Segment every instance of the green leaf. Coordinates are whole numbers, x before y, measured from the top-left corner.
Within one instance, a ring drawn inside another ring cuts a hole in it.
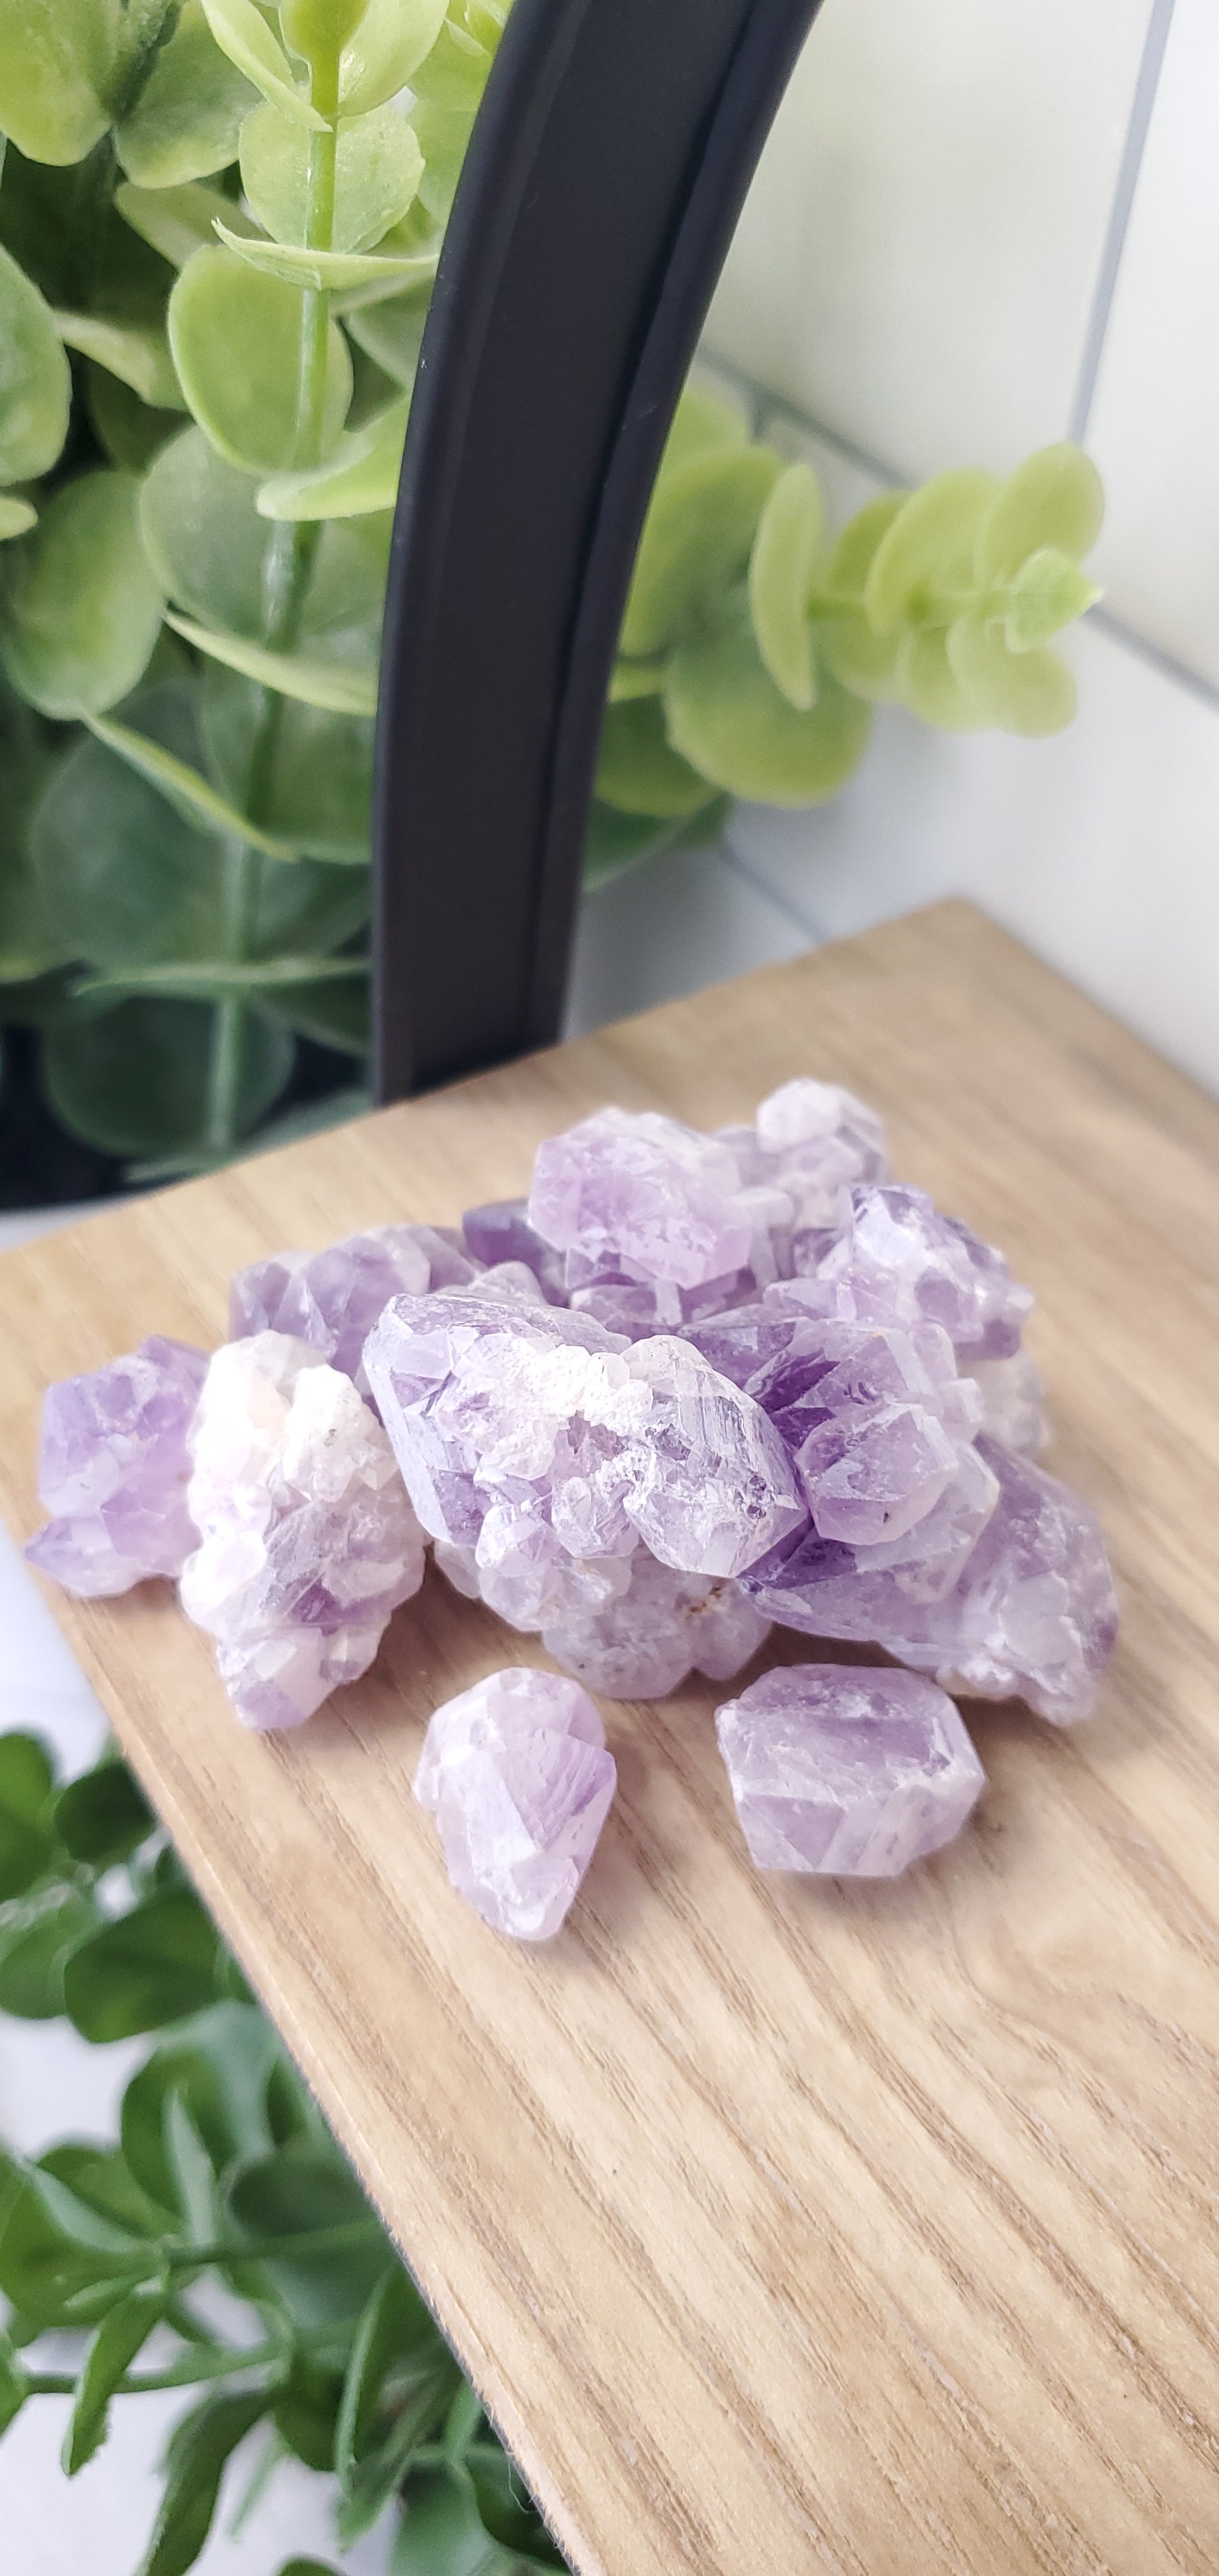
[[[158,2244],[164,2230],[165,2216],[133,2177],[120,2150],[67,2141],[47,2151],[40,2160],[40,2169],[67,2186],[76,2201],[112,2226],[125,2239],[152,2239]]]
[[[53,317],[62,343],[89,358],[128,385],[148,405],[159,408],[184,409],[167,341],[163,331],[145,326],[115,323],[92,315],[57,311]]]
[[[680,647],[671,661],[665,701],[670,738],[691,764],[729,793],[792,808],[824,800],[835,793],[857,766],[867,743],[871,720],[869,708],[827,677],[811,712],[797,711],[783,698],[763,665],[750,627],[743,619]]]
[[[1076,710],[1076,687],[1070,668],[1049,647],[1036,645],[1015,653],[1009,648],[1000,625],[962,616],[947,633],[947,657],[955,679],[977,711],[977,720],[1023,736],[1038,737],[1059,731],[1071,722]]]
[[[519,2555],[506,2552],[488,2532],[481,2515],[472,2480],[465,2469],[453,2466],[416,2473],[410,2478],[402,2520],[390,2560],[390,2576],[515,2576],[522,2563]]]
[[[864,595],[869,620],[877,634],[891,633],[905,624],[919,624],[934,614],[938,602],[973,585],[974,548],[979,528],[999,488],[995,478],[978,470],[964,469],[937,476],[910,496],[894,516],[873,557]]]
[[[26,2374],[19,2366],[7,2337],[0,2336],[0,2438],[15,2419],[28,2395],[28,2382]],[[289,2571],[283,2571],[283,2576],[289,2576]]]
[[[70,371],[49,305],[9,252],[0,248],[0,483],[15,483],[41,475],[55,463],[66,439],[71,398]]]
[[[148,663],[160,629],[163,600],[140,542],[137,521],[138,484],[132,476],[97,470],[61,487],[48,503],[36,529],[24,540],[11,579],[0,648],[7,674],[21,694],[44,714],[63,718],[106,709],[132,690]]]
[[[962,731],[977,729],[988,721],[970,694],[963,689],[949,659],[946,630],[940,628],[909,633],[899,638],[896,669],[899,692],[906,705],[925,722],[943,730]]]
[[[142,476],[165,441],[181,429],[181,411],[149,407],[120,378],[90,362],[85,367],[86,403],[91,426],[108,461],[119,470]]]
[[[273,860],[293,862],[298,853],[291,845],[264,830],[228,803],[198,772],[150,738],[111,720],[88,717],[89,730],[159,791],[181,816],[205,830],[239,839]]]
[[[293,2357],[287,2380],[275,2403],[273,2422],[284,2446],[314,2472],[330,2472],[334,2464],[335,2425],[343,2386],[342,2373],[299,2351]]]
[[[185,2576],[201,2553],[212,2526],[224,2471],[232,2454],[269,2411],[273,2400],[269,2391],[249,2394],[210,2396],[188,2414],[175,2429],[167,2453],[167,2485],[148,2552],[142,2562],[137,2576]]]
[[[393,98],[407,85],[435,43],[445,19],[445,0],[371,0],[340,58],[340,115],[345,120],[365,115]]]
[[[200,0],[186,0],[167,43],[161,46],[135,103],[115,129],[117,155],[130,180],[145,188],[172,189],[228,167],[235,160],[241,122],[257,104],[259,92],[219,47],[210,30]]]
[[[181,2090],[175,2088],[166,2099],[163,2119],[165,2151],[173,2182],[175,2205],[185,2217],[188,2243],[199,2246],[212,2246],[221,2234],[221,2208],[217,2178],[207,2146]]]
[[[628,656],[648,655],[664,648],[710,615],[725,590],[745,575],[763,506],[782,469],[780,459],[769,449],[752,446],[697,455],[665,475],[657,487],[645,521],[622,628],[619,651]]]
[[[41,1912],[32,1924],[0,1934],[0,2010],[20,2019],[41,2020],[56,2018],[65,2012],[64,1967],[76,1943],[93,1931],[100,1918],[91,1898],[70,1890]]]
[[[1089,552],[1099,536],[1104,514],[1104,488],[1096,468],[1079,449],[1065,442],[1047,447],[1025,460],[999,489],[977,528],[972,565],[978,586],[986,590],[1012,580],[1030,555],[1047,546],[1077,560]]]
[[[66,2476],[75,2476],[94,2457],[107,2438],[110,2401],[121,2378],[164,2315],[164,2292],[155,2287],[139,2287],[110,2309],[99,2326],[81,2372],[75,2403],[64,2438],[62,2464]]]
[[[418,290],[349,310],[344,317],[347,334],[394,381],[409,391],[414,381],[430,300],[430,287],[426,293]]]
[[[1043,547],[1029,556],[1007,586],[1002,622],[1006,645],[1017,654],[1043,643],[1095,603],[1101,595],[1074,560],[1054,547]]]
[[[121,2133],[125,2161],[142,2187],[163,2209],[185,2215],[180,2202],[181,2172],[169,2153],[166,2131],[169,2104],[176,2099],[183,2103],[218,2175],[241,2157],[261,2155],[273,2142],[267,2113],[267,2088],[277,2062],[277,2041],[261,2013],[251,2006],[225,2002],[211,2007],[184,2036],[162,2042],[128,2083],[122,2106]]]
[[[721,794],[689,821],[630,815],[594,799],[591,809],[583,853],[583,884],[589,890],[674,848],[708,846],[715,840],[727,813],[729,799]]]
[[[610,705],[605,714],[596,779],[596,795],[604,802],[632,815],[686,819],[712,802],[716,791],[671,745],[665,727],[664,710],[656,694]]]
[[[215,246],[215,218],[221,217],[232,231],[253,235],[256,229],[237,204],[220,189],[196,181],[175,187],[147,188],[124,181],[116,189],[114,202],[124,221],[167,262],[180,271],[197,249]]]
[[[260,1005],[275,1006],[292,1025],[291,1000],[295,987],[308,995],[331,984],[356,984],[368,974],[366,958],[276,957],[258,961],[202,960],[189,964],[154,965],[87,977],[74,988],[77,996],[121,996],[143,992],[219,1001],[232,995],[247,996]]]
[[[882,493],[864,506],[840,533],[831,552],[825,575],[825,591],[834,598],[862,604],[871,568],[881,542],[911,496],[903,490]]]
[[[38,2331],[95,2323],[155,2267],[155,2252],[136,2243],[91,2210],[53,2174],[34,2164],[18,2168],[18,2189],[8,2200],[0,2230],[0,2288],[19,2316]]]
[[[325,119],[311,105],[304,90],[298,86],[288,57],[253,0],[201,0],[207,21],[217,45],[242,74],[298,124],[308,130],[324,131]]]
[[[267,472],[290,465],[294,451],[303,290],[254,271],[230,249],[198,250],[182,271],[170,297],[168,319],[170,344],[183,393],[193,414],[222,457],[249,472]],[[323,438],[328,448],[338,439],[352,394],[351,360],[341,333],[333,321],[328,328]]]
[[[42,1874],[50,1860],[54,1839],[47,1814],[54,1782],[52,1758],[45,1744],[33,1735],[16,1730],[0,1735],[0,1904],[24,1894]]]
[[[43,1083],[52,1108],[72,1131],[105,1152],[131,1157],[162,1156],[198,1147],[207,1133],[213,1014],[208,1005],[139,998],[99,1014],[91,1004],[64,1013],[43,1036]],[[291,1070],[294,1050],[287,1032],[251,1014],[244,1028],[236,1133],[248,1134],[282,1091]]]
[[[490,66],[491,54],[467,27],[457,24],[457,9],[443,19],[430,52],[419,64],[411,83],[418,96],[440,107],[472,113],[479,105]]]
[[[904,639],[900,632],[878,637],[862,613],[838,618],[817,625],[817,652],[824,666],[841,685],[860,698],[876,702],[890,701],[899,695],[899,662]]]
[[[408,2364],[413,2370],[430,2360],[449,2356],[438,2328],[415,2282],[397,2264],[377,2281],[362,2312],[351,2348],[336,2429],[334,2467],[346,2492],[351,2488],[359,2463],[382,2442],[392,2407],[386,2385],[390,2375]]]
[[[387,106],[339,127],[336,150],[335,191],[331,246],[335,254],[356,254],[371,251],[410,208],[418,192],[424,159],[415,132],[395,110]],[[248,119],[242,130],[240,152],[242,183],[248,203],[274,244],[303,246],[307,238],[308,138],[273,106],[263,106]]]
[[[450,110],[421,99],[411,109],[408,120],[417,137],[423,155],[424,167],[419,190],[419,205],[439,228],[447,222],[472,132],[473,109]]]
[[[408,407],[405,401],[392,404],[360,432],[344,434],[328,463],[314,470],[280,473],[262,485],[258,498],[259,513],[271,519],[312,520],[391,510],[396,501]]]
[[[295,286],[325,293],[372,289],[375,300],[387,299],[434,273],[435,260],[411,255],[356,254],[316,250],[240,236],[218,221],[215,228],[222,243],[241,257],[252,270]]]
[[[120,1759],[110,1757],[68,1784],[55,1800],[54,1825],[60,1840],[74,1859],[104,1868],[129,1857],[155,1831],[157,1821],[132,1773]]]
[[[340,961],[351,977],[339,981],[338,961],[332,961],[316,980],[294,979],[263,986],[259,1005],[298,1035],[362,1061],[368,1056],[371,1036],[368,959]]]
[[[129,2037],[180,2019],[203,2008],[214,1997],[219,1935],[193,1892],[182,1888],[155,1895],[77,1946],[65,1967],[64,1990],[68,2015],[83,2037],[95,2043]]]
[[[0,494],[0,543],[25,533],[36,524],[37,514],[32,504],[8,494]]]
[[[275,603],[294,574],[297,552],[302,543],[312,550],[312,567],[300,616],[299,649],[321,648],[330,659],[355,663],[372,678],[378,652],[391,519],[374,515],[324,527],[317,538],[301,539],[294,530],[259,517],[254,484],[216,455],[198,430],[190,430],[160,454],[146,481],[140,507],[144,545],[166,589],[183,611],[205,626],[263,645],[274,643]]]
[[[688,383],[682,392],[664,448],[657,481],[696,457],[726,449],[740,449],[749,444],[749,423],[743,407],[731,399],[696,382]]]
[[[338,2571],[329,2565],[314,2559],[295,2557],[279,2570],[279,2576],[338,2576]]]
[[[377,692],[376,675],[366,675],[339,664],[329,664],[260,647],[233,636],[213,633],[192,620],[170,613],[166,620],[173,630],[215,660],[283,694],[324,710],[369,718],[375,715]]]
[[[263,2268],[298,2326],[310,2327],[352,2320],[361,2313],[382,2274],[396,2259],[353,2174],[334,2148],[324,2149],[298,2139],[239,2169],[228,2188],[228,2206],[236,2233],[235,2252],[239,2256],[241,2237],[254,2241],[300,2236],[300,2252],[271,2259]],[[323,2231],[363,2225],[367,2234],[340,2250],[314,2252],[309,2240]]]
[[[53,5],[31,5],[31,0],[0,0],[0,129],[33,161],[64,165],[80,161],[105,132],[109,123],[108,102],[116,64],[120,15],[117,0],[53,0]]]
[[[808,711],[816,700],[816,678],[808,603],[822,535],[823,511],[818,479],[809,464],[793,463],[781,473],[767,497],[755,535],[749,568],[749,609],[761,657],[777,687],[795,708]]]
[[[295,847],[348,869],[368,863],[371,833],[372,727],[370,721],[336,715],[295,700],[282,700],[281,720],[273,747],[263,811],[278,834]],[[213,773],[238,793],[248,780],[251,744],[266,701],[258,685],[213,663],[206,676],[201,707],[204,735]],[[349,878],[341,890],[337,879],[325,879],[328,900],[321,928],[323,945],[332,946],[361,927],[368,908]],[[303,920],[294,925],[293,937],[315,943]],[[345,926],[335,929],[329,916],[337,906]]]
[[[662,694],[668,657],[661,655],[633,659],[621,658],[616,662],[611,677],[607,703],[614,705]]]

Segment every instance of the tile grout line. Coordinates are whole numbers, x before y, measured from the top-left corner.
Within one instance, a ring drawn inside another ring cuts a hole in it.
[[[1132,209],[1171,30],[1175,0],[1153,0],[1090,309],[1068,435],[1076,444],[1084,442],[1090,422]]]
[[[719,856],[731,875],[740,878],[742,885],[747,885],[751,893],[759,895],[782,920],[790,922],[793,930],[800,930],[815,948],[824,947],[826,934],[819,921],[811,921],[787,895],[779,894],[757,868],[751,867],[725,832],[719,843]]]

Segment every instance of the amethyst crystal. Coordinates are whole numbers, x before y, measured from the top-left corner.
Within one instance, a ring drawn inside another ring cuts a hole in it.
[[[221,1347],[210,1363],[191,1436],[193,1470],[187,1501],[201,1541],[182,1573],[181,1598],[189,1617],[217,1640],[217,1666],[239,1717],[256,1729],[292,1726],[311,1715],[334,1688],[358,1678],[371,1665],[392,1610],[417,1590],[425,1571],[423,1538],[402,1488],[386,1434],[347,1376],[327,1364],[318,1350],[282,1334],[267,1332]]]
[[[317,1253],[291,1251],[261,1260],[234,1274],[230,1287],[229,1338],[234,1341],[269,1329],[305,1341],[346,1376],[357,1378],[365,1338],[390,1298],[403,1292],[421,1294],[440,1286],[459,1286],[474,1279],[478,1265],[467,1256],[457,1235],[422,1225],[386,1225],[355,1234]]]
[[[1112,1650],[1118,1622],[1112,1580],[1096,1515],[1082,1499],[1028,1460],[983,1437],[978,1443],[976,1472],[990,1478],[992,1507],[966,1549],[954,1582],[938,1596],[922,1587],[919,1559],[885,1569],[867,1563],[867,1552],[828,1546],[813,1536],[781,1548],[746,1572],[742,1585],[769,1617],[811,1635],[876,1641],[899,1658],[972,1695],[999,1698],[1018,1696],[1053,1723],[1070,1724],[1088,1716],[1094,1703],[1097,1680]]]
[[[528,1202],[525,1198],[485,1204],[467,1211],[462,1218],[462,1234],[472,1256],[490,1269],[506,1263],[523,1263],[536,1277],[549,1303],[566,1304],[563,1257],[542,1239],[528,1222]]]
[[[665,1565],[728,1578],[801,1525],[806,1516],[782,1442],[758,1407],[680,1340],[660,1336],[628,1347],[590,1319],[555,1309],[484,1303],[443,1294],[392,1301],[365,1346],[365,1366],[415,1508],[432,1536],[501,1562],[522,1558],[531,1565],[630,1554],[640,1538]]]
[[[493,1674],[436,1710],[429,1723],[415,1784],[416,1798],[437,1817],[448,1875],[457,1889],[492,1927],[519,1939],[541,1941],[558,1931],[587,1870],[616,1787],[616,1770],[597,1708],[578,1683],[549,1672],[514,1667]]]
[[[607,1108],[538,1148],[528,1212],[531,1225],[547,1243],[580,1257],[577,1265],[567,1264],[567,1286],[592,1285],[598,1270],[605,1281],[624,1279],[656,1283],[670,1292],[657,1306],[660,1322],[681,1322],[678,1288],[692,1289],[745,1268],[759,1227],[789,1213],[781,1193],[745,1183],[733,1147],[660,1114]]]
[[[879,1273],[904,1285],[921,1315],[945,1329],[961,1357],[989,1360],[1009,1357],[1019,1349],[1023,1323],[1032,1303],[1031,1292],[1012,1281],[1006,1259],[959,1220],[941,1213],[923,1192],[909,1187],[881,1186],[853,1189],[849,1227],[820,1265],[820,1277],[831,1278],[856,1270]]]
[[[198,1538],[187,1509],[188,1431],[208,1366],[207,1354],[174,1340],[153,1335],[132,1353],[101,1369],[51,1386],[44,1399],[39,1470],[39,1498],[54,1516],[25,1551],[31,1562],[74,1594],[86,1597],[120,1594],[147,1577],[177,1575]]]
[[[911,1672],[830,1665],[796,1665],[769,1672],[717,1712],[717,1733],[738,1815],[753,1859],[760,1868],[844,1876],[893,1876],[958,1834],[981,1793],[986,1777],[956,1708],[943,1691]]]
[[[624,1579],[601,1603],[583,1608],[574,1603],[548,1618],[541,1631],[547,1651],[581,1682],[607,1696],[637,1701],[665,1697],[694,1669],[715,1680],[728,1680],[742,1668],[769,1635],[770,1621],[736,1583],[674,1572],[641,1547],[629,1559],[616,1561]]]

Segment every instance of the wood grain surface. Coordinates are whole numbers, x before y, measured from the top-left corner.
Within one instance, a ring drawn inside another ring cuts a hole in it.
[[[452,1895],[410,1780],[429,1709],[497,1664],[545,1658],[434,1577],[394,1623],[374,1673],[295,1736],[244,1735],[165,1586],[113,1605],[52,1603],[139,1774],[472,2373],[580,2576],[1207,2576],[1219,2566],[1219,1576],[1219,1110],[979,916],[953,904],[662,1010],[588,1040],[49,1236],[0,1263],[2,1504],[19,1536],[35,1526],[35,1428],[43,1384],[129,1347],[146,1331],[219,1339],[229,1270],[259,1253],[389,1219],[454,1220],[465,1204],[523,1189],[538,1139],[608,1098],[718,1124],[797,1071],[847,1081],[888,1116],[897,1167],[1004,1246],[1039,1298],[1029,1337],[1052,1390],[1055,1466],[1099,1506],[1117,1562],[1124,1632],[1094,1721],[1066,1737],[1012,1707],[967,1709],[991,1785],[958,1845],[896,1885],[765,1879],[748,1866],[714,1745],[709,1684],[648,1708],[604,1704],[622,1788],[581,1899],[557,1942],[536,1953],[501,1942]]]

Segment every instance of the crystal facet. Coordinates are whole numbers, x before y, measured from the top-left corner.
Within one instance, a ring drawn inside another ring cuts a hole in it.
[[[30,1561],[73,1593],[86,1597],[117,1595],[149,1576],[176,1577],[198,1538],[187,1508],[188,1431],[208,1368],[207,1354],[180,1342],[153,1335],[132,1353],[97,1371],[52,1385],[44,1399],[39,1470],[39,1497],[54,1516],[26,1548]]]
[[[461,1286],[476,1277],[477,1264],[466,1255],[458,1236],[424,1225],[384,1225],[346,1238],[318,1253],[289,1252],[258,1261],[235,1274],[230,1285],[229,1338],[234,1341],[269,1329],[307,1342],[344,1375],[357,1378],[365,1338],[390,1298],[405,1291],[419,1295],[439,1286]]]
[[[551,1616],[543,1627],[543,1643],[556,1660],[591,1689],[614,1698],[649,1700],[667,1695],[695,1669],[715,1680],[731,1679],[761,1646],[769,1632],[770,1621],[736,1583],[674,1572],[641,1547],[622,1567],[626,1584],[610,1592],[602,1604],[582,1610],[576,1605]]]
[[[987,1360],[1009,1357],[1019,1348],[1023,1323],[1033,1300],[1029,1291],[1012,1280],[1006,1259],[959,1220],[941,1212],[926,1194],[914,1188],[894,1186],[858,1187],[852,1192],[850,1225],[819,1267],[823,1278],[854,1269],[877,1272],[901,1280],[911,1292],[921,1315],[945,1329],[960,1354]]]
[[[221,1347],[210,1364],[191,1435],[193,1469],[187,1503],[201,1540],[182,1573],[181,1598],[188,1615],[217,1640],[217,1668],[243,1722],[257,1728],[291,1727],[311,1715],[334,1688],[356,1679],[371,1665],[392,1610],[417,1590],[424,1573],[424,1544],[381,1426],[348,1377],[327,1364],[317,1349],[280,1333],[266,1332]]]
[[[531,1942],[546,1939],[558,1931],[588,1868],[616,1787],[616,1769],[596,1706],[577,1682],[560,1675],[517,1667],[494,1673],[436,1710],[429,1723],[415,1784],[416,1797],[437,1817],[448,1875],[456,1888],[494,1929]]]
[[[943,1691],[916,1674],[889,1669],[803,1664],[770,1671],[716,1713],[717,1733],[738,1815],[753,1859],[760,1868],[848,1876],[893,1876],[950,1840],[966,1821],[984,1786],[985,1774],[957,1711]]]

